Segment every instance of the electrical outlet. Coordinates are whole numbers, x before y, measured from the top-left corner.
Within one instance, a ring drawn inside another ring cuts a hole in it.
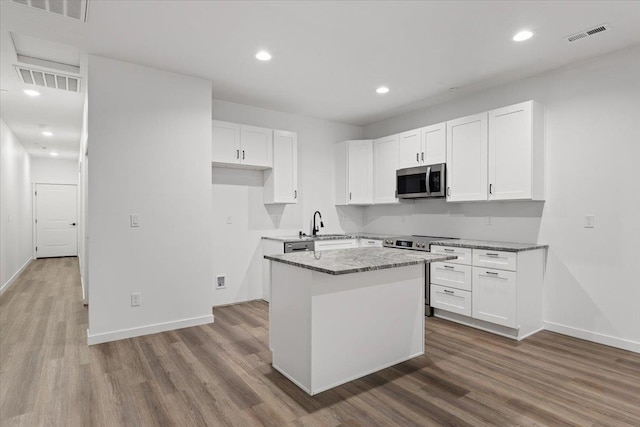
[[[131,214],[130,217],[130,227],[135,228],[140,227],[140,218],[139,214]]]
[[[591,214],[586,214],[584,217],[584,228],[595,228],[595,215]]]
[[[140,306],[140,293],[132,293],[131,296],[131,306],[134,307]]]
[[[226,219],[226,223],[228,224],[232,224],[233,222],[233,217],[231,216],[227,216]]]
[[[216,276],[216,289],[222,289],[226,288],[226,276],[222,275],[218,275],[220,276]]]
[[[487,216],[486,223],[486,225],[491,225],[493,224],[493,220],[491,216]]]

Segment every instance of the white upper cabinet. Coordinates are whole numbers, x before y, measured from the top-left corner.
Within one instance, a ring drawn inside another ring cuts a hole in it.
[[[292,204],[297,203],[298,195],[297,180],[298,182],[297,159],[297,134],[293,132],[273,130],[273,168],[264,171],[264,204]]]
[[[241,167],[259,169],[266,169],[272,167],[273,139],[273,131],[269,129],[219,121],[212,121],[212,162],[219,166]]]
[[[529,101],[490,111],[488,115],[488,158],[489,200],[544,200],[544,124],[543,109],[541,105],[533,101]]]
[[[447,122],[446,138],[447,172],[447,201],[472,201],[487,200],[488,191],[487,184],[487,113],[481,113]]]
[[[373,141],[373,203],[377,204],[392,203],[397,203],[396,192],[396,172],[399,167],[399,135],[393,135],[391,136],[377,139]]]
[[[424,165],[428,165],[442,163],[446,163],[446,123],[441,123],[422,128],[422,145],[421,160]]]
[[[241,159],[243,164],[268,168],[272,167],[272,151],[273,131],[269,129],[245,125],[241,125]]]
[[[399,168],[407,168],[421,165],[422,141],[422,129],[416,129],[410,131],[404,132],[397,135],[399,139]]]
[[[235,123],[231,123],[213,120],[212,125],[212,161],[215,163],[222,163],[229,164],[240,163],[240,125]]]
[[[335,183],[335,204],[339,205],[358,204],[365,205],[373,203],[373,140],[357,140],[355,141],[346,141],[336,144],[335,149],[335,166],[336,170]]]

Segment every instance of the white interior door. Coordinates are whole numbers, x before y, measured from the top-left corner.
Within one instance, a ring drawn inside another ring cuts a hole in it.
[[[77,256],[77,204],[76,185],[36,184],[36,258],[71,256]]]

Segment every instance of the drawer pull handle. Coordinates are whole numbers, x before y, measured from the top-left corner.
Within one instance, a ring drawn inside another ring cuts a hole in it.
[[[454,252],[454,250],[452,249],[444,249],[444,251],[449,252]]]
[[[496,253],[486,253],[486,256],[493,257],[497,257],[500,255]]]
[[[499,275],[499,273],[495,272],[486,271],[486,274],[498,276],[496,275]]]
[[[454,294],[454,291],[447,290],[445,289],[444,291],[445,293]]]
[[[444,265],[444,268],[450,269],[454,269],[456,267],[452,266]]]

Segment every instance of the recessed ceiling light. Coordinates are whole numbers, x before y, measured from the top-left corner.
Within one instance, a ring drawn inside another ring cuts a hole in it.
[[[7,93],[9,91],[5,89],[0,89],[0,92],[5,93]]]
[[[385,94],[389,92],[389,88],[384,86],[382,86],[378,88],[377,87],[376,92],[379,94]]]
[[[259,51],[256,55],[256,59],[260,60],[261,61],[268,61],[272,59],[272,57],[270,53],[266,51]]]
[[[40,94],[38,91],[30,89],[23,90],[25,94],[32,97],[36,97],[40,95]]]
[[[533,36],[533,34],[532,32],[527,30],[524,30],[517,33],[517,34],[513,36],[513,40],[516,41],[522,41],[527,40]]]
[[[458,87],[450,87],[449,90],[450,92],[454,92],[458,90]]]
[[[43,130],[42,135],[49,137],[53,136],[53,133],[49,131],[44,131]]]
[[[57,152],[51,152],[50,155],[55,157],[59,155],[58,154]]]

